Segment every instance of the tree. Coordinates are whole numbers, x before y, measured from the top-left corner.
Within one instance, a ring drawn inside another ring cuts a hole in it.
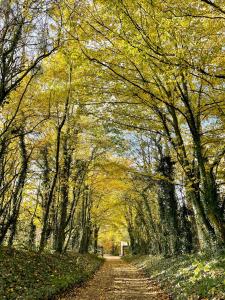
[[[1,43],[0,54],[1,60],[0,69],[1,67],[0,102],[1,106],[6,100],[6,98],[10,99],[9,94],[17,88],[20,83],[32,72],[36,72],[36,68],[40,68],[40,62],[56,50],[59,45],[59,34],[50,25],[55,23],[50,12],[54,8],[55,4],[49,1],[6,1],[1,2],[1,34],[0,39]]]
[[[99,65],[99,70],[114,82],[117,77],[118,84],[125,87],[124,94],[129,88],[135,97],[148,108],[150,113],[156,116],[175,151],[187,177],[188,182],[192,184],[193,192],[190,199],[205,228],[206,234],[217,235],[218,240],[224,241],[224,221],[218,198],[212,159],[206,156],[205,142],[202,137],[205,133],[206,124],[204,122],[207,113],[208,122],[212,122],[213,118],[221,119],[221,103],[215,102],[215,92],[220,98],[222,85],[219,75],[212,76],[203,70],[221,70],[221,47],[216,47],[221,43],[218,39],[213,37],[210,25],[212,21],[208,19],[199,20],[194,18],[190,22],[186,17],[173,19],[172,15],[179,9],[176,5],[170,9],[169,3],[159,1],[154,4],[144,1],[132,4],[119,1],[115,3],[99,3],[93,7],[91,3],[86,11],[89,16],[80,27],[80,43],[82,51],[91,62]],[[194,154],[187,151],[184,136],[188,131],[191,135]],[[222,24],[219,19],[214,28],[215,34],[220,32]],[[213,56],[207,54],[213,42]],[[91,43],[95,40],[95,48],[86,43],[87,39]],[[205,27],[204,38],[202,36],[201,27],[203,23]],[[118,95],[112,92],[113,96],[119,99]],[[223,148],[219,148],[219,153],[223,153]],[[208,43],[204,42],[207,35]],[[114,13],[107,14],[107,10]],[[200,184],[203,190],[200,193]],[[222,125],[219,130],[224,130]],[[219,156],[216,152],[214,157]],[[209,89],[209,80],[211,84]]]

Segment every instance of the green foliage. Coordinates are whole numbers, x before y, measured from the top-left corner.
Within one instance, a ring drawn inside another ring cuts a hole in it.
[[[173,295],[173,299],[177,300],[190,299],[194,300],[201,299],[224,299],[225,295],[225,283],[224,279],[225,271],[225,253],[217,253],[213,255],[211,253],[186,255],[166,259],[159,256],[148,256],[126,257],[125,259],[144,269],[145,272],[154,280],[158,281],[160,285]]]
[[[99,268],[103,260],[93,255],[82,255],[70,253],[66,255],[50,254],[44,254],[40,255],[35,252],[22,251],[14,250],[10,251],[2,249],[0,253],[0,264],[1,268],[0,277],[0,300],[9,299],[26,300],[47,299],[57,293],[69,288],[86,280]]]
[[[61,253],[70,249],[82,252],[97,251],[98,243],[113,253],[120,241],[130,239],[131,253],[162,255],[167,256],[189,253],[225,243],[224,134],[225,130],[224,83],[224,11],[221,0],[215,2],[187,0],[127,1],[116,0],[76,1],[69,3],[59,0],[56,5],[47,0],[31,1],[31,6],[23,0],[10,2],[2,12],[3,26],[0,49],[1,62],[0,89],[0,245],[11,247],[23,245],[31,249],[53,249]],[[1,255],[2,267],[0,291],[5,299],[37,299],[49,297],[56,292],[85,279],[99,266],[100,262],[87,256],[62,256],[13,251],[11,255],[4,250]],[[167,260],[157,257],[145,260],[147,269],[163,283],[172,282],[175,296],[179,299],[212,296],[224,291],[224,260],[221,256],[222,268],[218,265],[219,260],[200,256],[184,256]],[[34,32],[37,39],[36,49],[30,48],[29,41]],[[40,10],[39,15],[34,14],[33,1]],[[47,13],[47,21],[37,22]]]

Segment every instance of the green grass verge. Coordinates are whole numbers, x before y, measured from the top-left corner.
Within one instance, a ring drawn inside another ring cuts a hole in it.
[[[154,280],[155,280],[166,290],[171,294],[173,299],[182,300],[189,300],[206,299],[221,300],[225,299],[225,252],[212,255],[208,254],[198,254],[186,255],[170,258],[165,258],[152,256],[126,257],[125,260],[133,263],[137,266],[143,269],[146,274]]]
[[[25,300],[48,299],[52,296],[77,284],[79,284],[87,280],[100,266],[103,260],[93,255],[89,255],[69,254],[65,255],[51,254],[39,254],[34,252],[14,250],[10,252],[5,249],[0,249],[0,299],[3,300]]]

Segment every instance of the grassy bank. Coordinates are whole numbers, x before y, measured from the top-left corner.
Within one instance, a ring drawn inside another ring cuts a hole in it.
[[[99,268],[103,260],[92,255],[86,255],[70,254],[66,255],[48,254],[42,254],[40,255],[34,252],[22,251],[14,250],[10,252],[5,249],[0,249],[0,299],[15,300],[25,300],[48,299],[57,293],[86,280]]]
[[[160,257],[147,256],[127,257],[126,260],[131,262],[143,269],[148,276],[155,280],[172,295],[173,299],[182,300],[187,300],[207,299],[220,300],[225,299],[225,252],[212,255],[208,254],[200,254],[186,255],[167,259]]]

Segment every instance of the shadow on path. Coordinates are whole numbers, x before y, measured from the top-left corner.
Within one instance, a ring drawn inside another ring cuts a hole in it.
[[[134,266],[125,262],[118,257],[108,256],[104,256],[106,260],[104,264],[101,268],[95,275],[84,287],[76,288],[67,295],[59,300],[137,300],[155,299],[160,300],[170,300],[169,296],[164,293],[156,284],[146,277]]]

